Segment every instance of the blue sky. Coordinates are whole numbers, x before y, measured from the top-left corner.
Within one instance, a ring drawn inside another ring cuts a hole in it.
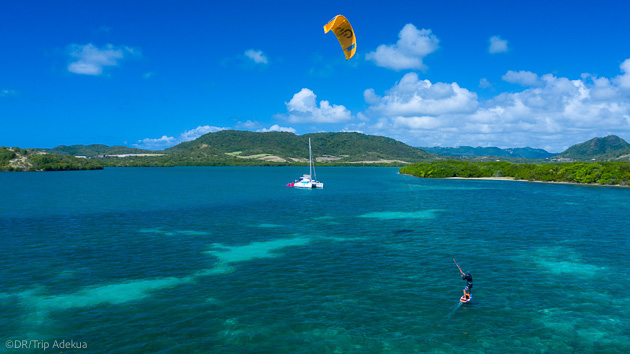
[[[261,131],[285,130],[300,134],[325,131],[356,131],[395,138],[413,146],[462,146],[535,147],[558,153],[572,145],[599,136],[614,134],[630,141],[630,28],[627,24],[630,3],[623,1],[345,1],[341,2],[261,1],[220,2],[200,1],[23,1],[3,1],[0,17],[0,145],[39,148],[78,144],[122,145],[158,150],[222,129]],[[339,13],[349,19],[357,36],[357,54],[347,62],[333,33],[324,34],[323,24]]]

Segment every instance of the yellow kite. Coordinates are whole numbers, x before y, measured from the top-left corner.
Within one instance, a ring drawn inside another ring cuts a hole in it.
[[[336,36],[345,54],[346,60],[350,59],[356,52],[356,40],[354,32],[349,22],[345,17],[341,15],[337,15],[324,26],[325,34],[332,30]]]

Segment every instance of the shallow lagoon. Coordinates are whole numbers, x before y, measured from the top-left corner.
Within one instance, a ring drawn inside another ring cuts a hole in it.
[[[502,181],[430,180],[401,176],[392,168],[318,168],[318,176],[325,184],[324,190],[299,190],[283,186],[305,172],[299,168],[124,168],[77,172],[0,174],[0,246],[3,250],[0,291],[0,338],[7,340],[71,340],[85,342],[92,352],[140,352],[166,350],[177,352],[542,352],[630,352],[630,337],[627,281],[630,277],[630,189]],[[464,284],[452,257],[474,276],[473,302],[457,307]]]

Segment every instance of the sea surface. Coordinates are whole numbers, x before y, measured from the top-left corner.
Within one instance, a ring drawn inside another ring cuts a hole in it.
[[[318,168],[318,177],[326,186],[321,190],[301,190],[284,186],[305,172],[301,167],[179,167],[175,168],[110,168],[100,171],[0,174],[0,338],[5,343],[0,352],[129,353],[493,353],[585,352],[628,353],[630,349],[630,188],[586,186],[503,181],[420,179],[398,174],[396,168]],[[458,305],[465,284],[453,259],[474,277],[473,301]]]

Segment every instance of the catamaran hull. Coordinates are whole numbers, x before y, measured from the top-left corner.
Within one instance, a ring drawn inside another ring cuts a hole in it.
[[[308,189],[317,188],[323,188],[323,183],[314,183],[308,182],[310,183],[295,183],[293,187],[298,188],[304,188]]]

